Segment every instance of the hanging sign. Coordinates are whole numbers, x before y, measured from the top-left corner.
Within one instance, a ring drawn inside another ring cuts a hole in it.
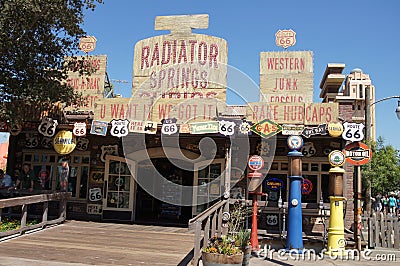
[[[311,181],[312,180],[310,180],[306,178],[304,179],[303,180],[302,184],[302,188],[301,190],[303,195],[307,195],[310,194],[313,189],[313,185]]]
[[[351,164],[357,166],[363,165],[369,162],[369,161],[372,157],[372,150],[365,144],[360,142],[357,142],[346,145],[343,151],[344,154],[346,158],[346,161]]]
[[[176,123],[177,119],[175,118],[171,118],[173,119],[163,119],[162,122],[161,133],[164,134],[170,135],[174,134],[178,132],[178,127]]]
[[[306,142],[305,144],[304,142],[304,146],[301,149],[302,154],[306,157],[311,157],[315,155],[316,153],[316,149],[314,145],[314,143],[310,142]]]
[[[328,126],[328,132],[330,136],[335,137],[340,137],[342,135],[343,131],[343,125],[341,123],[337,122],[335,123],[329,123]]]
[[[234,135],[235,131],[235,122],[231,121],[228,121],[223,120],[219,121],[219,133],[226,136],[230,136]]]
[[[345,157],[344,153],[338,150],[333,150],[335,151],[330,152],[328,157],[330,162],[331,166],[335,167],[339,167],[343,165],[345,161]]]
[[[76,139],[74,135],[73,135],[71,131],[62,130],[57,133],[53,140],[53,146],[56,152],[60,154],[68,154],[72,152],[75,149],[76,145]]]
[[[25,147],[30,148],[36,148],[38,146],[39,142],[39,138],[37,133],[35,133],[29,132],[31,133],[26,133],[25,143]]]
[[[76,136],[85,136],[86,134],[86,123],[82,122],[76,122],[75,124],[74,122],[73,134]]]
[[[128,131],[129,121],[127,120],[119,119],[117,120],[113,120],[109,123],[111,123],[111,128],[110,132],[112,136],[119,137],[123,137],[128,135]]]
[[[302,148],[303,146],[303,140],[300,136],[296,135],[288,137],[287,142],[288,147],[292,150],[298,150]]]
[[[287,30],[278,30],[275,35],[276,39],[276,45],[282,47],[286,49],[287,48],[291,46],[294,46],[296,42],[296,37],[295,39],[296,33],[291,29]]]
[[[315,127],[308,127],[304,128],[303,133],[302,131],[302,136],[307,137],[305,138],[310,138],[311,136],[318,135],[324,135],[328,134],[328,128],[327,124],[322,124]]]
[[[255,124],[251,127],[251,130],[262,137],[267,139],[279,133],[282,129],[282,127],[278,124],[268,119],[265,119],[260,122]]]
[[[190,130],[191,134],[203,134],[218,133],[219,131],[219,122],[217,121],[212,121],[208,122],[204,122],[190,123]]]
[[[41,141],[41,144],[42,148],[49,149],[53,147],[53,143],[52,138],[48,137],[43,137]]]
[[[282,135],[301,135],[304,129],[304,125],[299,125],[287,124],[283,124],[282,127]]]
[[[268,188],[269,190],[273,191],[277,191],[283,188],[283,181],[277,178],[271,178],[264,181],[264,186]]]
[[[89,143],[89,139],[81,137],[79,138],[77,138],[77,140],[76,149],[82,151],[86,151],[88,147]]]
[[[344,130],[342,134],[342,138],[345,140],[351,141],[354,142],[361,141],[364,139],[364,135],[363,130],[365,126],[361,123],[350,123],[346,122],[342,125],[344,126]]]
[[[103,121],[93,120],[92,122],[91,129],[90,133],[96,135],[106,136],[107,131],[108,123]]]
[[[47,137],[51,137],[54,136],[55,132],[55,130],[58,124],[57,120],[53,120],[52,118],[47,117],[43,117],[41,122],[38,128],[38,132]]]
[[[101,146],[101,153],[100,160],[104,163],[105,163],[105,159],[106,155],[113,155],[118,156],[118,145],[116,144],[114,145],[105,145]]]

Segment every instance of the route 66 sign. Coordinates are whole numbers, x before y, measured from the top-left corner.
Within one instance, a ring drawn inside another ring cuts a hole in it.
[[[25,143],[25,147],[30,148],[36,148],[38,146],[39,142],[39,138],[37,134],[38,133],[26,133]]]
[[[342,134],[342,138],[345,140],[351,141],[354,142],[361,141],[364,139],[364,135],[363,130],[365,126],[361,123],[350,123],[346,122],[342,125],[344,126],[344,130]]]
[[[100,201],[102,198],[102,192],[101,188],[93,188],[89,189],[89,200],[92,201]]]
[[[74,122],[73,134],[76,136],[85,136],[86,134],[86,123],[82,122],[76,122],[75,124]]]
[[[267,225],[269,225],[273,226],[278,224],[278,216],[276,215],[267,215],[266,217],[266,221]]]
[[[53,147],[53,143],[52,138],[48,137],[43,137],[41,141],[41,145],[43,148],[47,148],[48,149]]]
[[[50,137],[54,136],[55,132],[55,130],[58,124],[57,120],[53,120],[52,118],[47,117],[43,117],[41,123],[38,128],[39,133],[47,137]]]
[[[239,133],[249,135],[251,134],[251,122],[243,121],[239,126]]]
[[[111,123],[111,127],[112,125],[110,132],[112,136],[121,137],[127,136],[129,131],[128,128],[129,125],[129,121],[127,120],[117,119],[119,120],[112,120]]]
[[[161,129],[161,133],[164,134],[170,135],[174,134],[178,132],[178,128],[176,124],[176,118],[171,118],[173,119],[164,119],[162,125]]]
[[[95,49],[97,40],[94,36],[85,36],[87,37],[82,37],[80,40],[78,48],[82,51],[87,53],[92,51]]]
[[[310,142],[306,142],[302,148],[301,151],[304,156],[309,157],[314,156],[316,153],[316,149],[314,145],[314,143]]]
[[[295,45],[296,41],[295,34],[296,36],[296,32],[295,32],[291,29],[289,30],[280,30],[275,34],[276,40],[276,45],[282,47],[286,49],[287,47]]]
[[[89,143],[89,139],[85,138],[81,138],[83,137],[79,138],[78,137],[76,145],[76,149],[82,151],[86,151],[88,147]]]
[[[219,122],[219,133],[226,136],[230,136],[234,134],[235,122],[222,120],[220,121]]]
[[[108,155],[114,155],[118,156],[118,145],[116,144],[114,145],[105,145],[101,146],[101,154],[100,159],[104,164],[105,160],[105,156]]]

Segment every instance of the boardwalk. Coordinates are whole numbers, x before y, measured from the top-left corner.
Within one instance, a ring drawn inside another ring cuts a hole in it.
[[[193,247],[193,234],[184,228],[179,228],[118,224],[99,223],[75,221],[69,221],[64,224],[8,240],[0,242],[0,265],[177,265]]]

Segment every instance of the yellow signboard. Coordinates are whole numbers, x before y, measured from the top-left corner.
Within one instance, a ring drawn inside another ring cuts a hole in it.
[[[72,132],[73,131],[69,131],[63,130],[57,133],[53,140],[53,145],[56,152],[63,155],[71,153],[75,148],[76,146],[76,139]]]

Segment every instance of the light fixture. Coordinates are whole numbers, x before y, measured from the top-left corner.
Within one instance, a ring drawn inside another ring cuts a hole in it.
[[[396,112],[397,117],[400,121],[400,99],[398,102],[398,107],[397,107],[395,112]]]

